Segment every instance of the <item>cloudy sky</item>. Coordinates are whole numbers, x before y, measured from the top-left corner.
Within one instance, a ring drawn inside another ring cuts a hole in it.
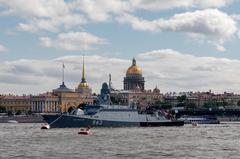
[[[64,61],[66,68],[66,83],[68,87],[75,88],[81,80],[82,57],[85,53],[87,80],[95,92],[99,92],[102,82],[108,81],[108,74],[111,73],[114,87],[122,90],[123,78],[127,69],[131,64],[131,59],[135,57],[138,65],[142,67],[147,89],[152,89],[157,85],[163,93],[171,91],[206,91],[210,89],[215,92],[222,92],[226,91],[240,93],[240,0],[234,0],[131,0],[35,0],[0,0],[0,93],[29,94],[36,94],[51,90],[59,86],[61,82],[61,68]]]

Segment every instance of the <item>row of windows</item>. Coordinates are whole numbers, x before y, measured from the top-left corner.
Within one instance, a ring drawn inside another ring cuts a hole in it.
[[[57,105],[60,103],[57,101],[34,101],[33,100],[32,105],[48,105],[46,104],[53,105]]]
[[[58,112],[59,111],[59,107],[55,105],[56,106],[48,106],[44,105],[46,106],[36,106],[32,107],[32,111],[35,112],[40,112],[38,113],[45,112]]]
[[[0,103],[1,104],[30,104],[30,102],[28,101],[4,101]]]

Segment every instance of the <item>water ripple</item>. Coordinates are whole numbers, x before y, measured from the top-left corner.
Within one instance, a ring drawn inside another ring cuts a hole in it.
[[[146,159],[159,158],[178,158],[182,159],[189,158],[230,158],[239,158],[240,154],[240,124],[236,124],[226,123],[227,124],[213,125],[200,125],[199,127],[195,128],[189,125],[182,127],[128,128],[93,128],[93,135],[87,136],[77,135],[78,129],[59,129],[41,130],[40,128],[41,124],[0,124],[0,158],[32,158],[42,158],[53,159],[57,158],[61,159],[70,158],[87,158],[91,159],[102,158],[110,159],[119,158],[142,158]]]

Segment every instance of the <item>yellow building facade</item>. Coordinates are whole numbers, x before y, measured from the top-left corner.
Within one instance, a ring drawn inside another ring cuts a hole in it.
[[[33,96],[31,102],[32,102],[32,106],[33,112],[40,113],[49,113],[64,112],[68,112],[73,108],[77,108],[79,105],[84,104],[93,104],[94,99],[93,99],[92,95],[92,91],[86,80],[85,75],[85,69],[84,58],[83,56],[82,73],[82,79],[80,83],[76,89],[75,90],[67,88],[67,87],[64,82],[64,70],[65,66],[63,64],[63,80],[61,85],[57,89],[53,89],[52,92],[46,93],[41,95],[41,94],[37,96]]]
[[[30,96],[22,95],[23,96],[9,95],[2,95],[0,99],[0,106],[5,107],[6,111],[18,112],[19,111],[23,112],[27,112],[31,110],[31,107]]]

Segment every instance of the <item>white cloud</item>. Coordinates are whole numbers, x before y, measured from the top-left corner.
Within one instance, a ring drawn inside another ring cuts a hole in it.
[[[168,19],[159,19],[150,21],[148,20],[141,19],[137,17],[127,14],[121,17],[118,17],[117,20],[121,23],[126,24],[130,24],[133,29],[141,31],[162,32],[160,31],[169,32],[182,32],[186,33],[190,36],[196,38],[204,39],[208,39],[217,43],[217,49],[223,51],[223,45],[224,41],[228,40],[233,37],[235,37],[238,30],[237,24],[233,18],[222,12],[216,9],[208,9],[204,10],[183,13],[181,14],[177,14],[172,17]]]
[[[86,15],[86,16],[90,21],[99,22],[103,22],[111,20],[113,15],[116,15],[132,11],[133,9],[131,5],[128,1],[122,0],[110,0],[112,1],[106,0],[100,0],[102,1],[96,0],[76,0],[69,4],[70,7],[74,10],[80,11],[81,12]]]
[[[60,49],[71,50],[88,50],[93,48],[90,46],[97,44],[106,44],[107,42],[107,40],[103,39],[89,33],[85,32],[69,32],[67,33],[62,33],[58,35],[56,39],[52,39],[48,37],[41,37],[40,40],[42,46],[44,47],[51,48],[51,47]]]
[[[160,88],[165,91],[187,91],[191,90],[196,91],[201,91],[211,89],[218,92],[231,91],[240,92],[238,88],[240,86],[240,82],[238,80],[240,73],[238,73],[238,68],[240,65],[240,61],[223,58],[209,57],[199,57],[187,54],[183,54],[173,50],[158,50],[154,51],[141,54],[137,58],[144,62],[141,62],[144,68],[144,73],[146,74],[146,78],[150,81],[152,87],[154,82],[158,84]]]
[[[14,16],[21,17],[22,21],[18,25],[18,29],[25,31],[36,32],[42,30],[53,32],[57,32],[62,28],[78,27],[88,22],[105,22],[110,20],[114,14],[120,14],[124,12],[134,10],[128,1],[120,0],[115,0],[111,1],[105,0],[97,1],[99,0],[75,0],[71,1],[57,0],[21,0],[12,0],[10,1],[0,0],[0,5],[4,6],[0,14],[0,16]]]
[[[86,21],[81,15],[73,14],[75,15],[67,15],[51,18],[46,19],[36,18],[32,19],[27,23],[19,23],[18,25],[18,29],[25,31],[36,32],[42,30],[53,32],[57,32],[60,31],[61,28],[67,29],[71,28],[75,26],[81,25],[87,22]]]
[[[218,44],[216,44],[216,49],[221,52],[225,52],[226,51],[225,47],[222,46]]]
[[[18,26],[19,29],[25,31],[36,32],[40,30],[45,30],[55,32],[58,30],[58,27],[54,25],[52,25],[50,20],[38,19],[34,19],[29,23],[19,23]]]
[[[156,10],[154,11],[161,10],[176,8],[178,8],[185,7],[183,8],[190,7],[188,6],[192,4],[191,3],[190,1],[182,0],[167,0],[169,1],[161,0],[155,0],[151,1],[147,0],[131,0],[132,5],[136,8],[140,9],[149,10]]]
[[[225,58],[207,57],[199,57],[187,54],[185,54],[169,49],[164,50],[157,50],[140,54],[136,57],[137,63],[143,70],[143,74],[146,81],[146,89],[152,89],[157,85],[163,92],[172,91],[205,91],[211,89],[216,92],[233,91],[239,93],[240,84],[239,80],[240,76],[239,70],[240,64],[240,60],[233,60]],[[66,81],[65,81],[68,87],[73,88],[77,87],[81,79],[82,56],[64,56],[56,59],[48,60],[21,60],[4,62],[0,62],[1,66],[0,71],[0,87],[2,88],[0,93],[34,93],[36,94],[45,91],[50,91],[58,86],[61,82],[61,65],[64,61],[66,68],[65,72]],[[125,59],[99,56],[95,55],[85,57],[86,63],[86,77],[88,82],[95,92],[99,92],[102,82],[108,81],[108,74],[112,73],[112,80],[115,87],[121,89],[123,88],[123,78],[127,69],[131,64],[131,59]]]
[[[147,10],[150,11],[154,10],[155,11],[171,9],[176,8],[211,8],[209,7],[218,8],[223,7],[233,2],[233,0],[214,0],[210,1],[208,0],[167,0],[169,1],[163,0],[131,0],[131,2],[134,7],[134,8]]]
[[[63,0],[33,0],[35,1],[29,0],[14,0],[8,1],[0,0],[0,4],[7,7],[0,14],[0,15],[5,16],[17,16],[22,18],[24,20],[18,24],[18,28],[25,31],[36,32],[40,30],[44,30],[54,32],[59,31],[60,28],[70,28],[74,26],[82,25],[86,22],[85,18],[79,13],[74,13],[70,8],[67,3]]]
[[[4,46],[0,44],[0,53],[3,52],[5,52],[9,50]]]
[[[232,14],[231,17],[235,20],[240,22],[240,14]]]
[[[203,0],[198,1],[194,0],[192,0],[192,6],[203,8],[207,8],[211,7],[214,8],[218,8],[223,7],[230,4],[234,2],[234,0],[219,0],[215,1]]]
[[[67,86],[74,89],[78,85],[81,80],[82,60],[82,56],[65,56],[50,60],[24,60],[10,61],[0,62],[1,65],[0,70],[0,86],[1,88],[0,93],[15,93],[19,94],[26,93],[26,94],[30,93],[37,94],[46,91],[50,91],[57,87],[61,84],[62,63],[65,62],[65,82]],[[95,91],[99,91],[99,87],[101,86],[102,82],[107,81],[108,75],[109,73],[113,73],[113,79],[120,82],[119,75],[123,77],[125,69],[130,61],[128,61],[121,59],[106,57],[96,56],[85,56],[86,70],[86,76],[87,80],[90,85]]]
[[[52,1],[46,0],[34,0],[36,1],[28,0],[14,0],[8,1],[4,0],[0,0],[0,4],[7,6],[5,10],[3,11],[2,12],[3,15],[7,15],[25,17],[23,18],[27,17],[31,18],[32,17],[38,17],[43,18],[41,17],[47,18],[59,16],[61,15],[64,16],[64,15],[69,13],[69,10],[64,0],[50,0]]]
[[[219,0],[215,1],[203,0],[199,1],[193,0],[150,0],[133,0],[129,1],[123,0],[100,0],[74,0],[70,1],[58,0],[14,0],[8,1],[4,0],[0,0],[0,4],[2,7],[0,14],[0,16],[14,16],[21,17],[22,21],[17,25],[20,30],[35,32],[41,30],[55,32],[60,30],[60,28],[65,28],[78,27],[86,23],[91,22],[105,22],[110,20],[117,15],[118,16],[120,15],[132,13],[143,10],[152,11],[160,11],[164,9],[181,8],[207,8],[211,7],[216,8],[225,6],[233,2],[233,0]]]
[[[231,17],[224,13],[216,9],[208,9],[199,11],[192,12],[188,12],[180,14],[177,14],[172,17],[168,19],[159,19],[151,21],[141,19],[137,17],[130,15],[127,14],[123,16],[118,18],[119,23],[126,23],[131,25],[134,29],[142,31],[162,31],[183,32],[192,33],[218,37],[227,38],[231,37],[236,33],[237,29],[236,23]]]

